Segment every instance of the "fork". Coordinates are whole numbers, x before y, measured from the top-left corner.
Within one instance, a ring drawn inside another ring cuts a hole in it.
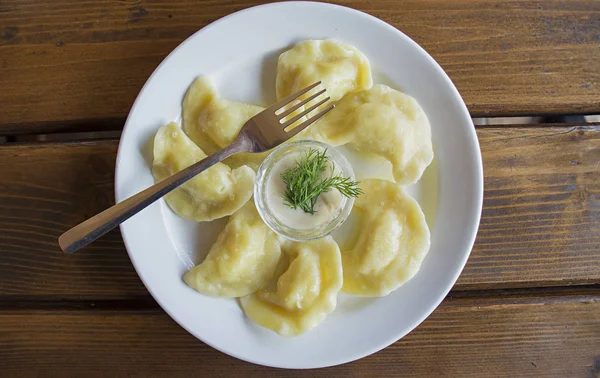
[[[327,103],[331,99],[328,97],[305,109],[301,108],[325,93],[325,88],[306,98],[299,100],[300,97],[318,86],[322,82],[317,82],[278,102],[251,118],[244,124],[235,140],[228,146],[148,188],[107,209],[67,231],[59,237],[58,241],[61,248],[65,253],[72,253],[91,243],[176,188],[217,163],[236,153],[245,152],[255,153],[267,151],[281,144],[296,135],[333,109],[334,105],[330,104],[313,116],[309,114]],[[307,119],[290,129],[295,122],[299,121],[306,115]],[[292,114],[300,110],[299,114]]]

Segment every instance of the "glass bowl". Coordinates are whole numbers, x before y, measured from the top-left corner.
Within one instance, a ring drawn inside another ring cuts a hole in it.
[[[283,144],[274,149],[263,162],[258,170],[254,187],[254,198],[257,210],[265,223],[276,233],[288,239],[302,241],[317,239],[328,235],[342,225],[349,215],[355,199],[342,196],[340,204],[327,221],[317,224],[313,227],[303,228],[293,227],[286,223],[284,219],[279,219],[269,205],[267,198],[268,194],[267,185],[273,174],[273,169],[278,161],[290,154],[300,153],[314,149],[321,151],[326,150],[327,155],[335,170],[344,176],[355,182],[355,176],[352,167],[344,155],[331,146],[324,143],[310,140],[302,140]]]

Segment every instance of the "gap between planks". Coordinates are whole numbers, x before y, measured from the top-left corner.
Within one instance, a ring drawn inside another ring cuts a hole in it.
[[[452,291],[445,297],[444,302],[448,305],[462,306],[466,303],[472,304],[474,300],[482,307],[536,305],[541,305],[563,303],[591,303],[600,301],[600,284],[593,284],[589,285],[544,287],[538,287],[511,289],[466,290]],[[162,311],[160,307],[150,295],[124,300],[54,300],[48,296],[0,296],[0,314],[8,313],[38,311],[45,312],[99,312],[116,310],[127,312],[151,312]]]
[[[56,122],[25,124],[4,125],[0,140],[0,144],[7,143],[59,142],[88,140],[119,139],[126,119],[116,118],[108,119],[97,119],[63,122]],[[600,115],[568,115],[549,115],[545,117],[538,116],[518,117],[474,117],[472,120],[476,128],[491,127],[552,127],[595,126],[600,125]]]

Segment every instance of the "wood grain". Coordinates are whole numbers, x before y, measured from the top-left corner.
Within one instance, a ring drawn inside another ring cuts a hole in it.
[[[0,292],[2,296],[33,296],[46,295],[59,299],[100,298],[130,299],[138,295],[148,295],[128,259],[119,231],[111,232],[79,253],[69,256],[63,254],[58,247],[58,236],[71,227],[94,215],[114,203],[113,186],[114,162],[118,145],[115,141],[71,144],[45,144],[0,146],[0,249],[2,256],[0,260]]]
[[[600,153],[600,127],[510,128],[495,128],[477,129],[484,163],[484,203],[480,227],[474,249],[457,286],[465,287],[512,287],[521,286],[560,285],[573,283],[600,282],[600,177],[599,173]]]
[[[185,0],[169,1],[98,1],[56,0],[49,2],[34,0],[2,0],[0,7],[0,134],[63,131],[72,131],[81,126],[88,130],[104,127],[119,128],[142,85],[161,60],[184,39],[210,22],[231,13],[263,2],[257,0],[243,1]],[[556,0],[525,1],[461,0],[384,1],[343,0],[335,2],[367,12],[397,27],[423,46],[442,65],[462,94],[473,116],[551,113],[600,113],[600,2],[585,0],[560,1]]]
[[[0,311],[0,371],[8,376],[105,376],[108,370],[111,376],[137,376],[276,377],[440,377],[597,377],[600,367],[600,292],[596,289],[591,293],[561,297],[456,298],[446,300],[428,319],[403,339],[378,353],[355,362],[335,367],[316,370],[282,370],[258,366],[237,360],[211,348],[191,336],[160,310],[108,310]]]
[[[480,229],[474,250],[455,288],[459,290],[474,290],[490,288],[531,287],[600,283],[600,177],[597,170],[600,157],[600,126],[566,128],[484,128],[478,130],[484,162],[485,182],[484,208]],[[66,256],[58,249],[57,238],[62,232],[113,203],[113,170],[117,145],[116,140],[75,144],[0,145],[0,234],[0,296],[6,300],[29,300],[35,298],[58,300],[92,299],[97,300],[122,299],[133,300],[147,295],[129,262],[118,232],[114,232],[74,255]]]

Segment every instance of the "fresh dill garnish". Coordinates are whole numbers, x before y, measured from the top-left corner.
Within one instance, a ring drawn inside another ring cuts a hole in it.
[[[338,175],[334,175],[334,169],[331,169],[331,177],[323,177],[330,160],[326,153],[327,149],[320,152],[316,149],[311,148],[301,159],[296,161],[296,165],[283,171],[280,176],[286,186],[286,190],[284,194],[284,203],[288,206],[294,209],[301,208],[305,213],[314,214],[314,207],[320,195],[333,189],[337,189],[340,193],[346,197],[356,197],[363,193],[361,189],[357,187],[358,182]]]

